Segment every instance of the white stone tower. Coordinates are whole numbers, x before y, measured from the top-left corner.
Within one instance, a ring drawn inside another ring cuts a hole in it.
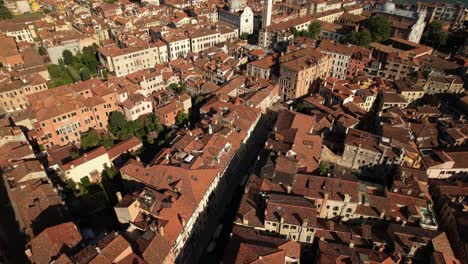
[[[271,24],[271,20],[272,12],[273,1],[271,0],[264,0],[264,6],[263,23],[262,28],[265,29]]]

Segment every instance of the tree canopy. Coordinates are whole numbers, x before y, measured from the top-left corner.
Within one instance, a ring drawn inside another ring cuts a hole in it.
[[[298,31],[295,27],[291,27],[290,30],[292,34],[296,37],[300,36],[301,37],[305,37],[313,39],[317,39],[319,35],[321,28],[321,26],[319,22],[314,22],[310,24],[307,30]]]
[[[187,88],[186,87],[184,84],[171,83],[168,88],[174,91],[176,94],[180,94],[186,91]]]
[[[152,113],[149,114],[134,121],[127,121],[123,113],[117,111],[111,113],[109,117],[108,128],[110,132],[120,140],[124,140],[130,138],[131,136],[135,136],[143,140],[148,133],[153,132],[160,133],[163,129],[163,128],[158,117]]]
[[[4,1],[0,1],[0,20],[4,20],[13,18],[13,16],[10,10],[4,5]]]
[[[443,46],[446,44],[448,37],[448,33],[444,31],[442,27],[443,27],[442,23],[441,23],[437,21],[432,21],[428,26],[424,35],[424,42],[435,48],[440,48],[438,47]]]
[[[243,32],[240,37],[240,39],[244,40],[248,40],[249,36],[250,35],[246,32]]]
[[[177,114],[176,119],[176,125],[179,126],[180,126],[188,122],[189,121],[189,117],[188,115],[185,111],[181,111]]]
[[[347,36],[349,44],[350,43],[356,45],[368,47],[369,45],[372,41],[372,37],[370,32],[366,29],[361,29],[363,30],[357,31],[359,32],[353,31]]]
[[[51,81],[48,86],[51,88],[71,83],[73,82],[72,78],[70,76],[63,65],[49,64],[48,66],[47,64],[48,71],[51,78]]]
[[[89,47],[84,47],[82,52],[75,55],[69,50],[64,50],[62,54],[63,58],[60,65],[50,64],[48,66],[49,73],[51,77],[51,81],[49,85],[50,88],[83,80],[89,80],[93,75],[97,75],[97,71],[99,63],[96,57],[96,47],[92,46],[87,46]],[[40,47],[39,50],[41,54],[47,54],[47,52],[44,48]]]
[[[365,22],[365,26],[369,31],[372,37],[372,40],[376,42],[381,42],[388,39],[390,37],[391,31],[391,25],[387,18],[383,16],[379,15],[377,15],[368,19],[366,23]]]
[[[101,136],[100,135],[95,129],[91,128],[90,130],[86,132],[81,135],[81,147],[83,150],[87,150],[95,147],[99,145],[100,145],[101,140]]]
[[[66,49],[67,50],[64,50],[62,54],[63,60],[63,62],[67,65],[72,65],[75,61],[76,63],[76,59],[75,57],[70,50]]]

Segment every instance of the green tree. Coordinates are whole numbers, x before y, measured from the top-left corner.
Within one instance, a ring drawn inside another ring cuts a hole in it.
[[[176,119],[176,125],[179,126],[183,125],[184,124],[189,121],[189,117],[187,113],[185,111],[181,111],[177,114]]]
[[[349,43],[357,45],[362,46],[368,47],[371,42],[372,42],[372,38],[371,34],[367,29],[363,29],[363,30],[358,31],[360,32],[353,31],[347,36],[348,40]]]
[[[92,184],[88,176],[84,176],[86,177],[82,177],[80,180],[80,182],[85,188],[91,186]]]
[[[74,69],[76,68],[67,65],[66,67],[65,65],[67,72],[73,81],[76,82],[81,80],[80,76],[76,70]]]
[[[95,47],[93,46],[86,46],[88,47],[84,47],[81,55],[79,59],[81,63],[83,63],[89,70],[93,74],[97,72],[97,70],[99,63],[96,56],[97,51]]]
[[[372,38],[373,41],[377,42],[381,42],[388,39],[390,37],[391,31],[391,25],[387,18],[383,16],[377,15],[368,19],[366,23],[365,22],[365,27],[368,29],[371,34]]]
[[[443,27],[442,23],[441,23],[437,21],[432,21],[428,26],[425,33],[424,34],[424,42],[435,48],[440,48],[438,47],[443,46],[446,44],[448,37],[448,33],[444,31],[442,27]]]
[[[40,54],[42,56],[43,56],[47,55],[47,51],[45,47],[41,46],[38,48],[39,55]]]
[[[5,7],[4,3],[2,0],[0,3],[0,20],[4,20],[13,18],[13,16],[9,9]]]
[[[72,53],[72,52],[66,49],[66,50],[63,51],[62,56],[63,58],[63,62],[67,65],[72,65],[75,61],[76,63],[76,59],[75,57]]]
[[[319,35],[321,30],[321,26],[319,22],[314,22],[310,24],[308,28],[307,36],[312,39],[317,39]]]
[[[114,140],[111,135],[107,134],[104,134],[102,137],[101,142],[102,146],[103,146],[107,149],[108,149],[114,145]]]
[[[299,32],[295,27],[291,27],[290,30],[290,31],[293,35],[295,37],[299,36]]]
[[[73,82],[73,81],[70,76],[62,65],[50,64],[48,66],[47,64],[48,71],[51,78],[51,82],[49,84],[49,88],[57,87],[58,86],[68,84]]]
[[[123,113],[118,111],[113,111],[109,116],[109,118],[108,127],[112,134],[116,135],[118,132],[119,131],[123,129],[128,129],[128,123]]]
[[[83,80],[83,81],[91,79],[91,74],[88,68],[84,67],[80,69],[81,80]]]
[[[244,40],[248,40],[249,36],[250,35],[246,32],[243,32],[240,37],[240,39]]]
[[[73,181],[73,179],[68,179],[65,181],[66,187],[66,188],[74,191],[76,190],[77,186],[76,182]]]
[[[144,128],[144,123],[142,119],[140,118],[129,123],[129,131],[128,135],[124,138],[121,139],[127,139],[133,135],[139,138],[140,139],[142,139],[145,134],[146,134]]]
[[[173,90],[176,94],[180,94],[186,91],[186,86],[183,84],[172,83],[169,85],[169,89]]]
[[[90,130],[86,132],[81,135],[81,147],[83,150],[87,150],[89,149],[97,146],[100,145],[101,140],[101,136],[100,135],[96,130],[91,128]]]
[[[75,149],[70,150],[70,154],[69,152],[71,158],[74,159],[78,158],[80,155],[79,151]]]
[[[323,175],[327,175],[329,172],[329,166],[326,164],[322,162],[319,167],[319,174],[323,176]]]
[[[144,120],[144,126],[147,133],[151,132],[155,132],[159,134],[163,129],[163,127],[159,119],[154,113],[151,113],[147,115]]]

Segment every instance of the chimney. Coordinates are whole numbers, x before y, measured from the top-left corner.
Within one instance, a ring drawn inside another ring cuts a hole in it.
[[[307,226],[308,222],[308,218],[304,218],[302,222],[302,226]]]
[[[289,185],[286,186],[287,192],[289,194],[290,194],[292,189],[293,188]]]
[[[164,236],[164,227],[163,226],[159,226],[159,228],[158,229],[161,236]]]
[[[211,135],[213,133],[211,123],[208,128],[208,134]]]
[[[28,247],[25,251],[25,255],[29,258],[31,258],[33,255],[30,247],[28,244]]]
[[[385,244],[382,244],[379,248],[378,252],[383,252],[385,249]]]
[[[380,216],[381,220],[382,219],[385,217],[386,211],[387,210],[382,210]]]
[[[345,194],[344,197],[344,202],[346,203],[350,202],[351,196],[349,194]]]
[[[120,201],[122,200],[122,196],[121,192],[117,192],[116,195],[116,196],[119,202]]]
[[[280,221],[280,223],[284,223],[284,218],[285,217],[281,216]]]
[[[99,253],[101,253],[101,251],[99,247],[95,247],[96,251]]]
[[[179,218],[182,226],[185,227],[186,223],[186,222],[185,218],[181,215],[179,213]]]
[[[354,241],[351,240],[349,244],[349,248],[354,248]]]
[[[136,159],[139,163],[140,161],[140,157],[138,156],[136,156]]]

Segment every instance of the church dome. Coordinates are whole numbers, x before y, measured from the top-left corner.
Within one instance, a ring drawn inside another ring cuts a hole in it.
[[[383,5],[382,10],[383,12],[390,13],[394,12],[396,7],[394,3],[390,1],[388,2],[387,2]]]

